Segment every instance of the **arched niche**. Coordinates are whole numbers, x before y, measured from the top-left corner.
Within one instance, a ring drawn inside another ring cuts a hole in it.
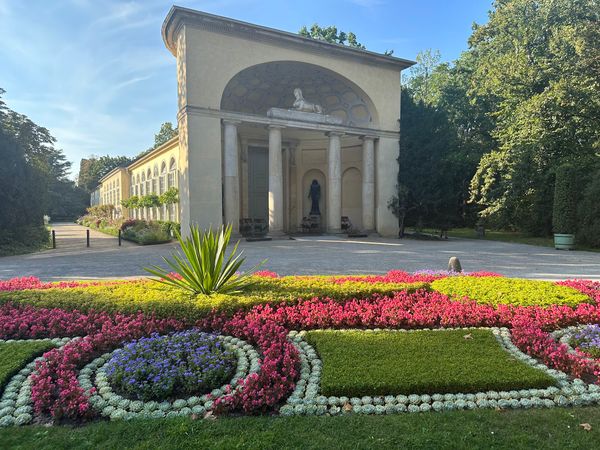
[[[321,195],[319,201],[319,207],[321,215],[321,225],[324,230],[327,224],[325,223],[326,215],[325,207],[326,203],[326,178],[324,173],[317,169],[311,169],[306,171],[302,179],[302,192],[300,193],[302,209],[302,216],[304,217],[309,215],[312,201],[308,196],[312,181],[316,179],[321,187]]]
[[[293,90],[298,87],[301,89],[306,100],[321,105],[324,113],[342,118],[346,126],[366,128],[377,128],[379,123],[377,112],[371,100],[366,93],[350,80],[331,70],[321,66],[295,61],[277,61],[256,65],[242,70],[231,79],[226,86],[222,95],[220,109],[251,114],[266,115],[269,108],[275,107],[287,109],[291,108],[294,101]]]
[[[342,174],[342,216],[348,216],[353,226],[358,229],[362,229],[362,179],[361,172],[355,167],[350,167]]]

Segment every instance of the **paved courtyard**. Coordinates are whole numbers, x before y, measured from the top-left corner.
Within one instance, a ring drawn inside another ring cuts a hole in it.
[[[450,256],[459,256],[465,271],[483,270],[500,272],[505,275],[541,279],[582,278],[600,280],[600,253],[559,251],[549,248],[518,244],[464,239],[451,239],[447,241],[422,241],[375,238],[353,239],[331,236],[320,236],[250,243],[242,240],[240,247],[247,257],[247,267],[264,259],[269,259],[262,267],[283,274],[378,274],[393,269],[412,271],[422,269],[445,269]],[[35,276],[46,281],[69,279],[92,279],[138,277],[146,275],[143,267],[162,263],[162,256],[167,256],[177,248],[175,244],[140,246],[124,241],[122,247],[118,247],[116,238],[91,230],[91,247],[86,249],[85,228],[72,224],[54,224],[57,234],[57,248],[33,254],[0,258],[0,279],[22,276]]]

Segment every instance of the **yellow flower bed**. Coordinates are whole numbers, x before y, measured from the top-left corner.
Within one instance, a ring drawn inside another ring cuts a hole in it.
[[[539,306],[562,305],[575,306],[580,303],[591,302],[590,297],[570,287],[557,285],[553,282],[499,277],[484,277],[454,276],[433,281],[430,287],[434,290],[458,299],[468,298],[482,304],[487,304],[496,306],[501,304],[519,306]]]
[[[242,294],[233,296],[220,294],[191,296],[186,291],[172,287],[163,285],[148,279],[129,282],[109,283],[83,287],[39,289],[7,292],[0,294],[0,304],[8,302],[33,305],[40,307],[86,310],[93,309],[114,312],[124,312],[129,313],[141,311],[163,317],[198,318],[204,316],[213,309],[229,313],[233,313],[239,309],[248,309],[259,304],[274,303],[294,303],[300,299],[325,298],[341,301],[354,298],[363,299],[379,294],[386,295],[405,290],[413,291],[428,287],[428,283],[383,283],[349,282],[338,284],[331,282],[332,277],[290,277],[276,278],[253,277],[255,283]]]

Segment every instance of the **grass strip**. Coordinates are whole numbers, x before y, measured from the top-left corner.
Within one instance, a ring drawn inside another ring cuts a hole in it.
[[[45,341],[24,341],[22,342],[0,342],[0,392],[12,377],[29,362],[46,351],[54,347],[53,343]]]
[[[473,393],[491,390],[497,391],[548,387],[556,384],[555,380],[544,372],[519,361],[503,349],[490,330],[456,330],[399,332],[389,331],[368,332],[364,331],[348,331],[318,330],[308,332],[305,339],[315,348],[323,362],[321,391],[324,396],[372,396],[379,395],[451,393]]]
[[[61,426],[51,427],[37,426],[15,427],[0,429],[0,442],[4,448],[34,449],[38,450],[53,449],[185,449],[189,448],[236,449],[395,449],[399,448],[446,449],[477,448],[485,449],[522,448],[566,449],[571,448],[596,448],[600,437],[600,407],[497,411],[489,410],[459,411],[385,416],[297,417],[282,418],[262,417],[225,418],[211,421],[180,418],[165,420],[138,420],[127,422],[99,422],[81,427]],[[581,426],[582,422],[591,424],[591,431],[585,431]]]

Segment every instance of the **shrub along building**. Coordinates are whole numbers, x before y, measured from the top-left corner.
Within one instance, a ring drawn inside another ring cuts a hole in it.
[[[162,32],[164,43],[177,60],[179,135],[118,173],[121,197],[160,192],[172,184],[180,189],[177,211],[154,208],[139,208],[133,212],[123,211],[123,215],[143,218],[180,220],[184,231],[193,222],[205,228],[223,223],[230,223],[236,233],[246,221],[264,221],[272,235],[301,231],[308,221],[322,231],[338,233],[346,217],[356,229],[388,236],[398,235],[398,222],[387,205],[396,192],[398,168],[401,71],[412,65],[410,61],[242,22],[180,7],[173,7],[164,21]],[[117,200],[110,192],[117,187],[103,188],[117,174],[109,174],[102,180],[100,202]]]

